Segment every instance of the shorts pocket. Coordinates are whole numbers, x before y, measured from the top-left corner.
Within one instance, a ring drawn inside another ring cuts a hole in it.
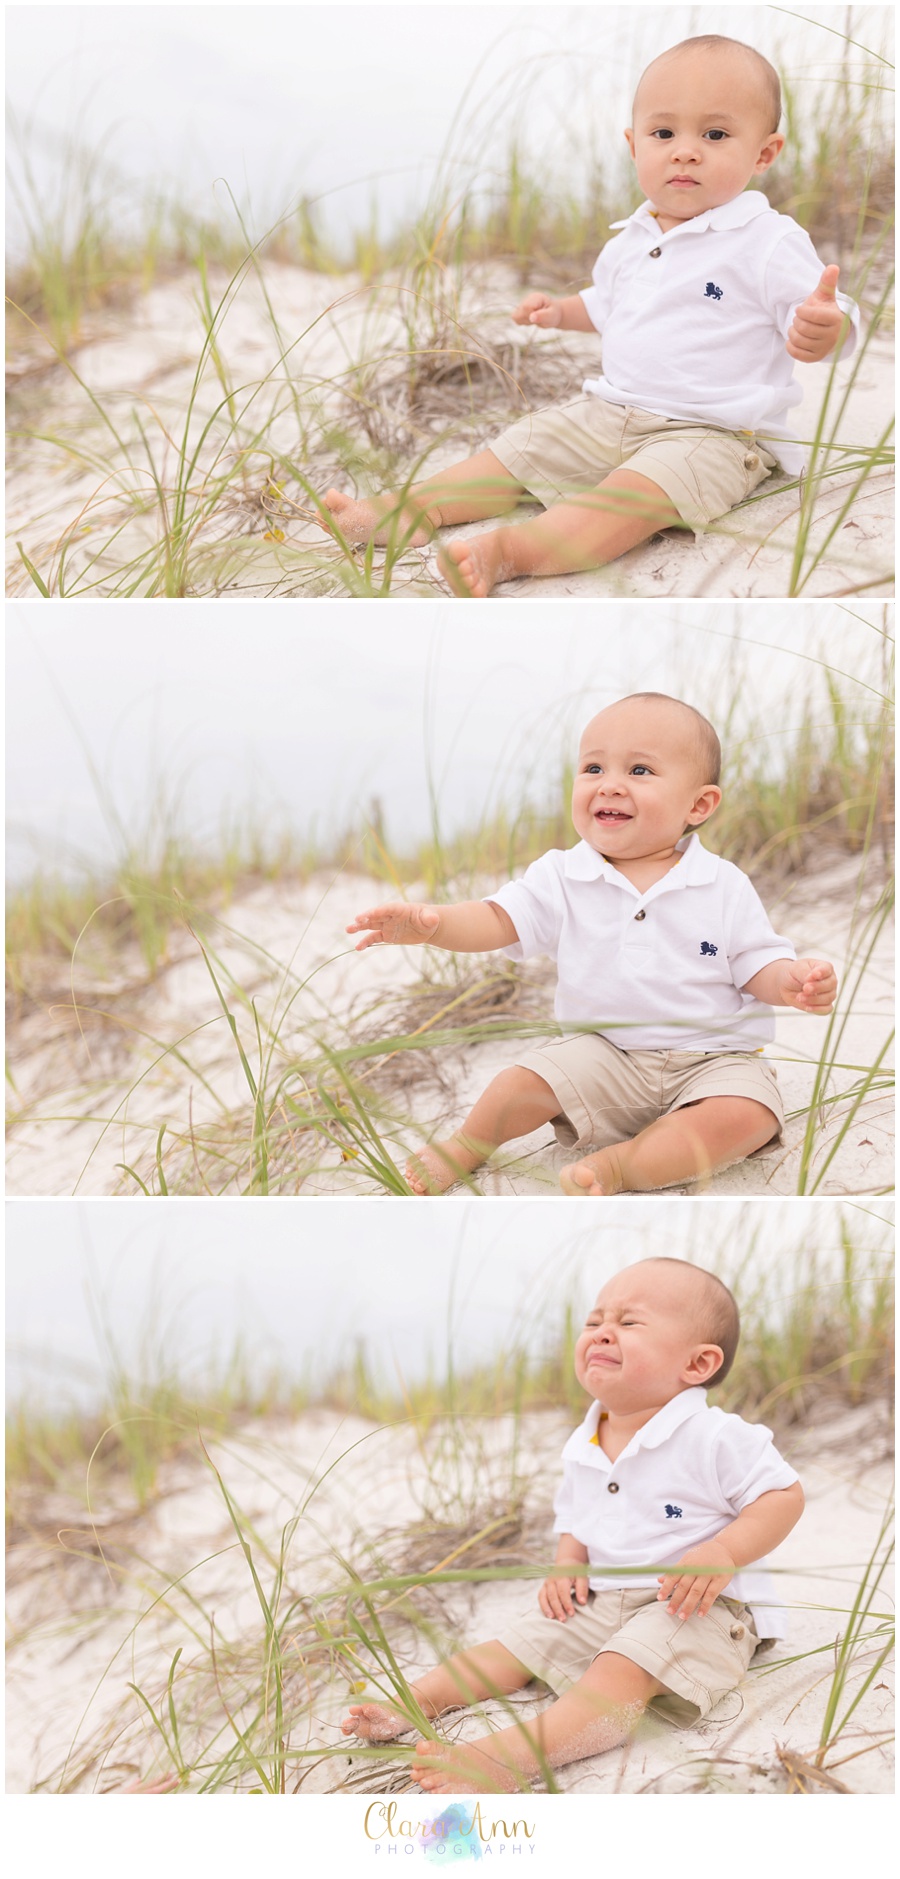
[[[727,1644],[739,1664],[741,1675],[747,1670],[755,1652],[759,1641],[752,1616],[748,1609],[733,1602],[726,1604],[718,1599],[708,1613],[705,1622],[713,1622],[721,1637]]]

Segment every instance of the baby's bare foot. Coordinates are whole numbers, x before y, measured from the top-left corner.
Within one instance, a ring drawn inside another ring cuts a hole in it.
[[[354,1735],[371,1742],[387,1742],[410,1731],[413,1725],[397,1711],[384,1704],[376,1703],[351,1705],[347,1715],[341,1722],[341,1731],[346,1736]]]
[[[513,569],[507,566],[505,530],[496,529],[466,538],[458,538],[449,542],[438,553],[438,567],[453,592],[460,597],[487,597],[498,582],[513,575]]]
[[[398,497],[388,491],[373,499],[353,498],[335,489],[330,489],[323,498],[325,508],[333,515],[338,528],[346,541],[359,545],[367,544],[372,539],[376,545],[385,546],[391,539],[398,543],[408,537],[405,545],[422,546],[428,542],[432,531],[422,524],[422,512],[416,509],[401,510]]]
[[[587,1157],[562,1169],[560,1175],[560,1185],[565,1193],[578,1197],[609,1197],[623,1191],[623,1183],[617,1172],[615,1163],[607,1151],[601,1151],[596,1155]]]
[[[459,1793],[479,1793],[514,1792],[520,1785],[514,1772],[491,1754],[491,1737],[485,1737],[474,1743],[451,1744],[444,1742],[420,1740],[416,1743],[410,1773],[413,1780],[426,1792]]]
[[[404,1174],[414,1193],[420,1196],[441,1195],[484,1163],[485,1157],[467,1146],[457,1138],[449,1138],[446,1142],[435,1143],[418,1151],[405,1166]]]

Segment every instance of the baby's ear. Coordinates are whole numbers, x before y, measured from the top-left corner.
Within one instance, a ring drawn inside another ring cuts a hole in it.
[[[721,1347],[709,1345],[701,1347],[694,1352],[686,1368],[686,1373],[695,1385],[701,1386],[709,1382],[710,1378],[714,1377],[724,1362],[724,1355]]]
[[[771,166],[783,149],[786,140],[784,135],[776,132],[770,135],[761,147],[755,168],[757,173],[763,172]]]
[[[723,792],[719,786],[710,784],[705,786],[696,796],[688,819],[691,826],[697,827],[709,819],[718,807],[722,799]]]

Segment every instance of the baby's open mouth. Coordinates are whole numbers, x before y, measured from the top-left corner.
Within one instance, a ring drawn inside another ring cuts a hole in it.
[[[629,813],[618,810],[598,810],[595,814],[595,820],[605,826],[618,826],[629,822],[633,818]]]

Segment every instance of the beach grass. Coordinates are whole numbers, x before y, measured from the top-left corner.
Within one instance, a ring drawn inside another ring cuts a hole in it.
[[[423,950],[407,988],[338,1010],[320,990],[322,963],[304,964],[305,915],[290,953],[276,956],[242,930],[241,906],[266,884],[285,898],[312,882],[322,907],[348,875],[388,893],[438,901],[478,896],[549,848],[569,846],[570,759],[561,749],[557,790],[489,805],[480,824],[445,837],[438,794],[434,795],[430,838],[402,852],[392,843],[377,810],[323,847],[301,829],[263,835],[235,824],[216,849],[198,850],[182,835],[178,801],[152,805],[143,831],[126,831],[108,808],[122,859],[111,876],[37,874],[9,893],[7,922],[12,1130],[37,1111],[53,1123],[59,1109],[42,1097],[18,1107],[16,1029],[51,1004],[69,1009],[75,1032],[127,1052],[135,1032],[144,1039],[141,1079],[151,1060],[188,1074],[208,1105],[202,1118],[168,1106],[140,1121],[132,1100],[138,1085],[122,1081],[113,1107],[95,1110],[97,1145],[128,1111],[132,1149],[120,1163],[124,1190],[136,1193],[296,1193],[318,1169],[377,1193],[409,1194],[402,1163],[416,1139],[418,1095],[436,1090],[453,1052],[501,1038],[539,1038],[553,1031],[546,975],[492,957],[477,961]],[[867,619],[869,656],[854,677],[827,668],[798,698],[787,735],[737,717],[744,673],[734,670],[730,702],[718,715],[726,754],[724,803],[706,831],[709,846],[747,870],[770,905],[797,879],[844,858],[853,866],[849,956],[839,1006],[817,1036],[797,1190],[815,1194],[830,1180],[835,1157],[866,1102],[894,1086],[885,1046],[876,1062],[856,1066],[848,1085],[848,1030],[892,908],[892,651],[887,617]],[[211,1001],[201,1023],[176,1035],[157,1030],[143,1003],[172,967],[191,959],[201,964]],[[828,1118],[830,1147],[823,1156],[821,1129]],[[339,921],[333,958],[345,950]],[[210,1058],[210,1024],[220,1046]]]
[[[25,1396],[8,1423],[7,1493],[14,1589],[22,1571],[63,1572],[73,1607],[63,1626],[70,1643],[111,1627],[121,1642],[108,1662],[93,1655],[95,1682],[63,1761],[43,1786],[54,1791],[115,1790],[137,1779],[150,1790],[297,1792],[308,1782],[333,1791],[383,1792],[406,1784],[410,1742],[352,1749],[324,1720],[362,1693],[406,1706],[422,1736],[442,1733],[415,1709],[407,1666],[440,1655],[470,1624],[476,1589],[517,1581],[525,1592],[547,1573],[550,1479],[535,1488],[535,1417],[553,1415],[554,1444],[585,1407],[572,1373],[572,1351],[586,1301],[569,1293],[537,1323],[514,1324],[492,1357],[473,1366],[450,1348],[443,1362],[401,1380],[364,1344],[337,1370],[310,1362],[302,1375],[268,1372],[236,1349],[206,1374],[183,1376],[154,1341],[130,1379],[98,1306],[105,1395],[91,1413],[45,1410]],[[777,1270],[761,1256],[758,1208],[730,1210],[728,1274],[742,1302],[742,1340],[735,1368],[716,1401],[774,1428],[782,1445],[816,1425],[826,1452],[832,1419],[866,1407],[871,1427],[884,1423],[893,1395],[891,1221],[857,1203],[833,1207],[826,1228],[820,1215],[797,1214],[794,1239]],[[825,1689],[819,1743],[809,1760],[827,1776],[862,1750],[852,1724],[890,1649],[892,1626],[885,1590],[890,1541],[886,1525],[846,1599],[837,1589],[822,1621],[838,1641],[809,1653],[809,1687]],[[393,1467],[415,1482],[413,1501],[381,1531],[346,1529],[347,1496],[359,1468],[377,1468],[385,1441],[399,1442]],[[207,1547],[171,1566],[171,1546],[148,1541],[146,1519],[205,1474],[213,1487]],[[132,1667],[126,1696],[103,1724],[90,1713],[124,1652]],[[317,1417],[320,1459],[311,1469],[292,1445],[291,1430]],[[517,1698],[491,1704],[495,1720],[515,1721],[522,1712]],[[90,1576],[100,1573],[108,1592],[95,1606]],[[237,1628],[229,1609],[245,1581]]]
[[[258,591],[364,597],[444,592],[428,560],[411,548],[402,506],[412,486],[441,461],[470,454],[514,416],[577,391],[584,369],[579,355],[534,333],[512,340],[488,320],[528,284],[571,291],[583,284],[613,222],[637,204],[634,184],[620,160],[585,152],[581,168],[562,178],[528,156],[521,126],[523,74],[511,73],[489,111],[462,107],[419,217],[382,241],[376,223],[350,232],[337,250],[304,197],[259,231],[227,186],[219,222],[195,216],[175,201],[135,202],[112,176],[107,153],[71,150],[55,201],[38,185],[29,126],[14,126],[14,189],[26,244],[9,283],[11,333],[18,360],[11,393],[11,464],[42,461],[54,493],[63,472],[78,491],[18,528],[11,590],[46,596],[178,597],[217,592],[250,578]],[[836,60],[832,84],[818,88],[813,125],[788,86],[790,158],[772,172],[773,200],[827,246],[866,316],[863,338],[842,386],[832,370],[803,478],[776,484],[795,499],[792,520],[778,526],[786,551],[785,593],[806,593],[856,506],[893,464],[890,424],[864,446],[846,438],[845,409],[891,323],[891,163],[885,103],[891,72],[882,53]],[[180,282],[178,371],[159,387],[110,396],[93,388],[85,345],[97,331],[114,336],[151,287]],[[394,488],[398,507],[385,551],[361,555],[328,520],[321,496],[334,481],[361,492]],[[762,491],[711,531],[762,549],[769,537],[771,491]],[[311,284],[306,315],[287,310],[286,278],[300,270]],[[848,578],[847,593],[883,587],[891,569],[882,565]],[[499,165],[492,141],[507,112],[509,144]],[[245,364],[244,341],[252,332],[254,361],[265,351],[266,370]],[[546,69],[540,62],[523,77],[530,96]]]

